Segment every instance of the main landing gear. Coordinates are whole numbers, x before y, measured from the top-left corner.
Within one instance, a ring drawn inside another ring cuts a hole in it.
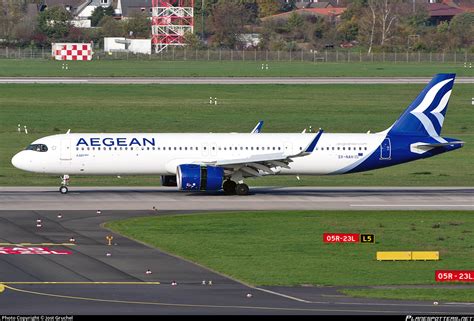
[[[223,189],[225,194],[228,195],[248,195],[249,191],[249,189],[248,185],[241,183],[243,184],[239,184],[229,179],[223,183]]]
[[[61,185],[59,189],[59,192],[62,194],[67,194],[68,192],[68,187],[67,187],[69,184],[69,175],[65,175],[61,177],[62,181],[61,180]]]

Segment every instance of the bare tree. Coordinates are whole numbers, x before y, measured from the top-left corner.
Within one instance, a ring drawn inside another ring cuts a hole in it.
[[[372,51],[374,44],[377,43],[382,46],[386,45],[387,41],[391,38],[397,22],[399,19],[399,10],[403,7],[399,0],[367,0],[368,7],[360,21],[360,29],[362,30],[362,34],[366,33],[365,37],[369,47],[368,51],[369,55]]]

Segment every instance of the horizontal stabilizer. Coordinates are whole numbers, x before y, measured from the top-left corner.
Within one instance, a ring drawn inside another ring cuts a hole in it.
[[[453,142],[439,143],[419,143],[418,142],[417,147],[432,147],[432,148],[448,146],[457,145],[462,145],[466,142],[462,141],[451,141]]]

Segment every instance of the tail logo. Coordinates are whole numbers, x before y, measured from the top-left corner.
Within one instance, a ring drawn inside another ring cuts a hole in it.
[[[446,108],[451,94],[451,90],[448,90],[442,97],[436,106],[435,101],[439,93],[443,88],[446,84],[454,80],[454,78],[450,78],[442,81],[438,83],[429,90],[419,105],[410,112],[413,115],[419,120],[428,134],[438,140],[439,134],[444,121],[444,117],[443,112]],[[428,116],[428,112],[433,115],[436,119],[438,123],[434,123]]]

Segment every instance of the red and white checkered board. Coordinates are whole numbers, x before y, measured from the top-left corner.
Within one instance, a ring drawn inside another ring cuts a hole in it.
[[[59,44],[61,45],[56,45],[54,51],[54,55],[56,60],[80,60],[87,61],[92,60],[92,52],[90,44]]]

